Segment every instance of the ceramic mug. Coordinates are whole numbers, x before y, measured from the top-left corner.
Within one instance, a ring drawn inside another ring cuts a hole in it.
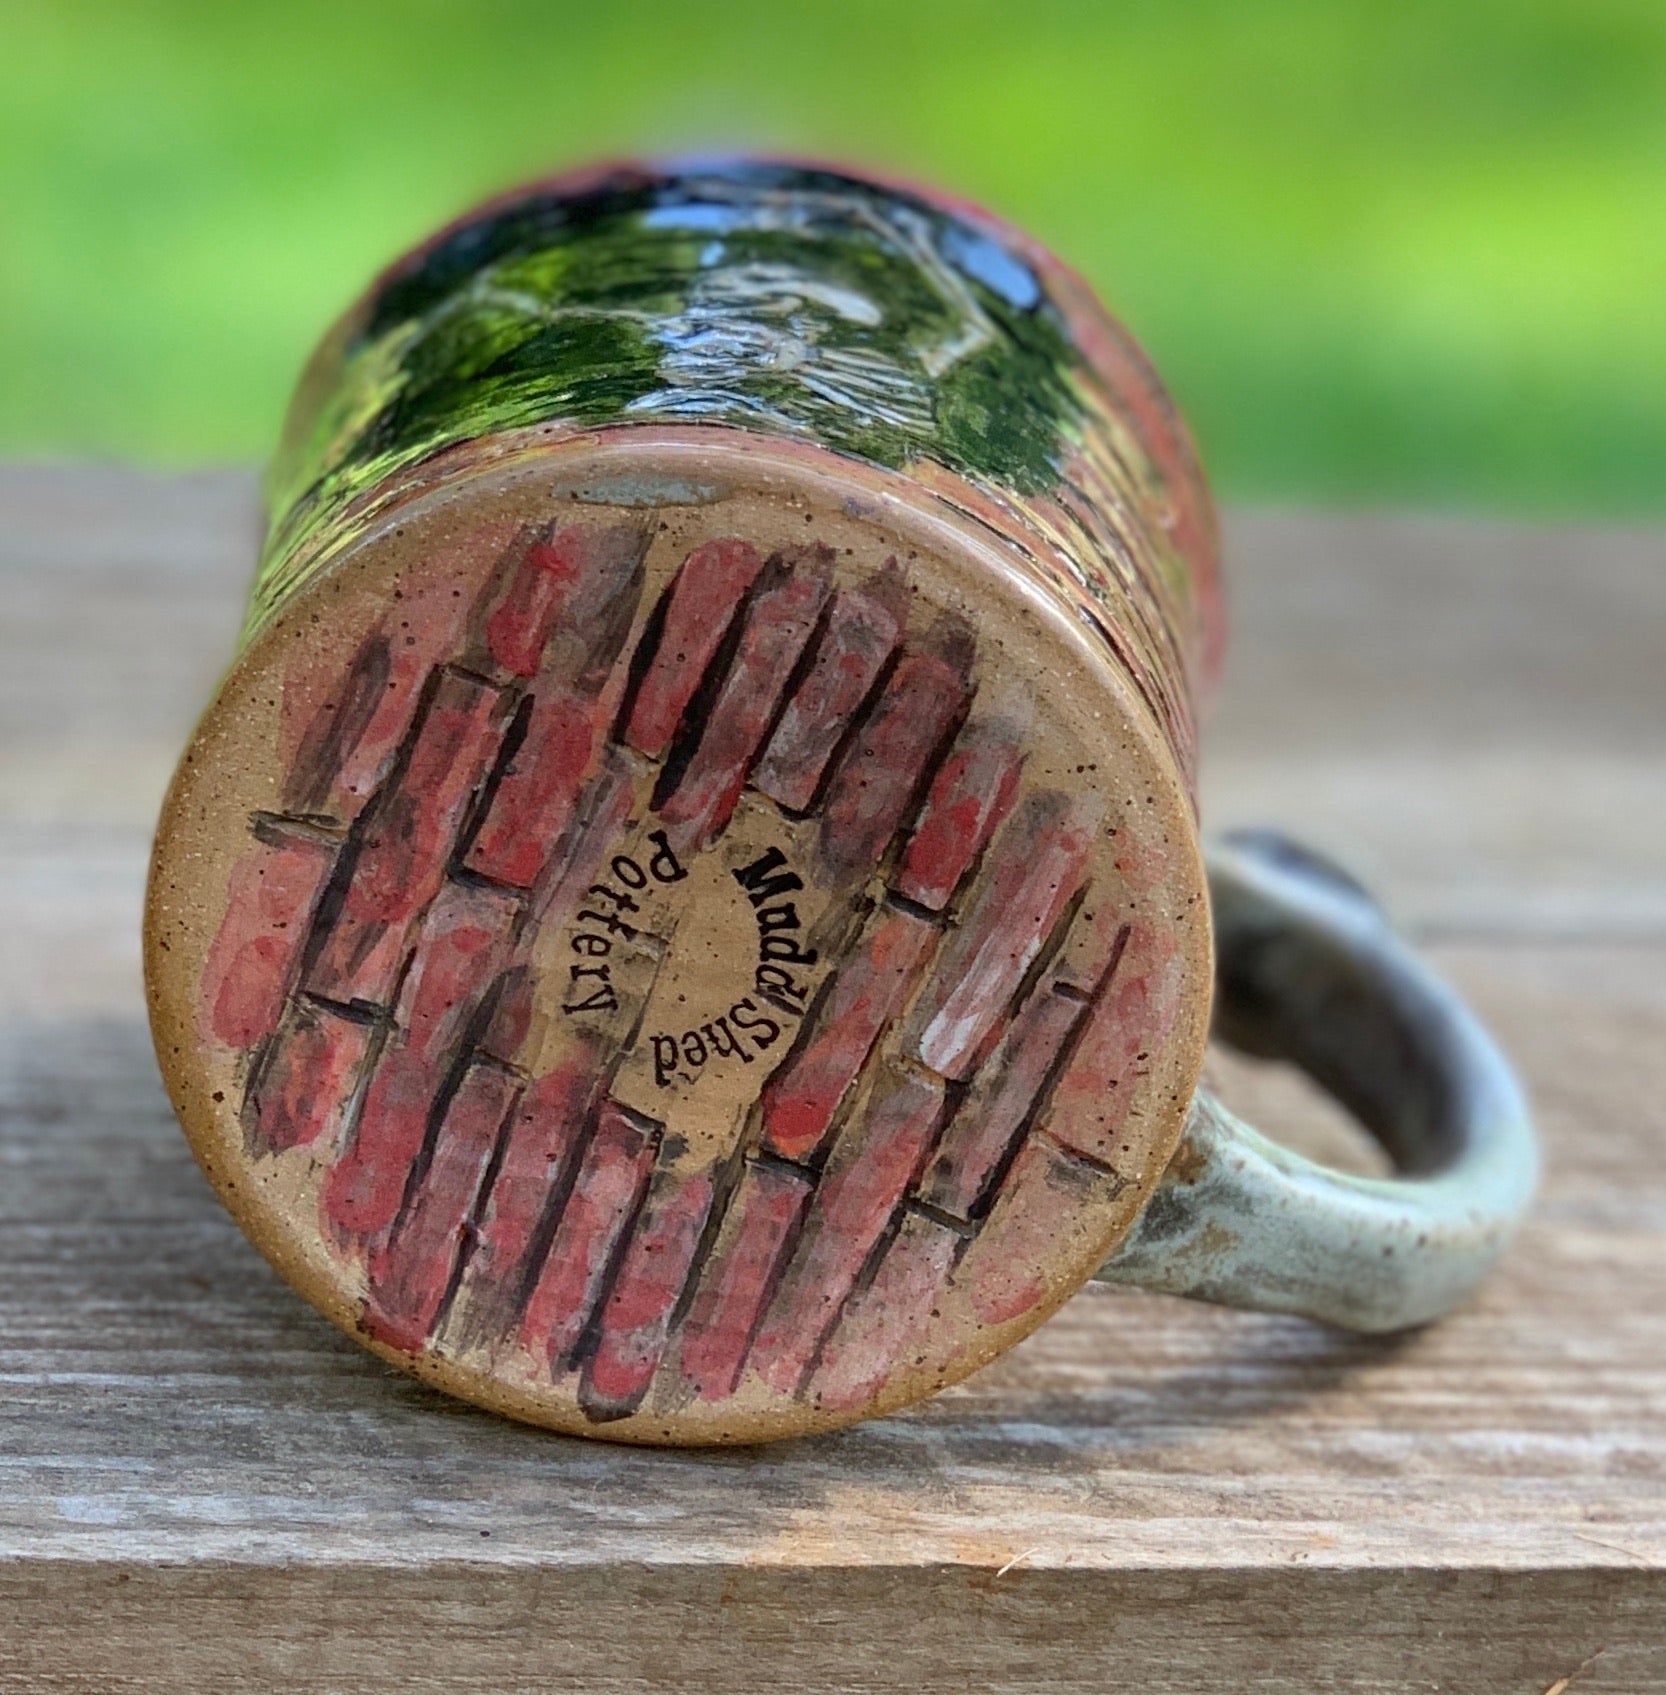
[[[302,381],[270,481],[271,527],[240,651],[182,761],[159,828],[147,914],[147,972],[156,1042],[172,1097],[201,1164],[250,1236],[304,1296],[382,1355],[471,1400],[563,1430],[658,1443],[790,1436],[901,1406],[969,1373],[1029,1332],[1093,1275],[1376,1329],[1418,1322],[1461,1300],[1498,1252],[1532,1190],[1532,1136],[1519,1090],[1486,1036],[1337,872],[1269,837],[1201,851],[1194,806],[1195,720],[1223,647],[1215,517],[1187,434],[1146,360],[1077,278],[1025,237],[964,204],[820,167],[732,161],[606,168],[532,187],[475,211],[393,266],[325,340]],[[1325,1172],[1261,1139],[1198,1089],[1211,1009],[1227,1038],[1298,1059],[1384,1139],[1405,1175],[1374,1183]]]

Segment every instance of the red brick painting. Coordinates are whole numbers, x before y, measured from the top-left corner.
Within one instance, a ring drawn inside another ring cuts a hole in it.
[[[249,1158],[312,1162],[321,1239],[359,1298],[364,1331],[393,1350],[469,1357],[568,1401],[597,1426],[652,1408],[715,1407],[741,1392],[855,1408],[918,1359],[935,1304],[952,1285],[995,1324],[1046,1298],[1047,1237],[1059,1209],[1117,1193],[1120,1142],[1149,1055],[1172,1026],[1181,991],[1173,942],[1094,884],[1110,821],[1064,777],[1039,768],[1024,712],[981,702],[976,642],[956,620],[915,603],[895,558],[853,562],[814,542],[767,551],[738,536],[702,541],[648,592],[652,521],[590,512],[515,535],[483,582],[371,631],[337,679],[298,678],[285,706],[281,810],[254,818],[200,991],[202,1037],[238,1055]],[[659,1029],[640,1010],[689,945],[677,904],[693,890],[751,950],[734,992]],[[696,1133],[685,1102],[719,1098],[719,1073],[742,1091]]]

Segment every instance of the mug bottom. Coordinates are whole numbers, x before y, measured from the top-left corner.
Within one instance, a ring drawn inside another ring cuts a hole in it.
[[[159,830],[146,923],[148,992],[165,1078],[197,1157],[248,1234],[304,1296],[380,1354],[473,1401],[562,1430],[647,1442],[738,1441],[807,1433],[901,1406],[962,1377],[1026,1335],[1087,1279],[1128,1231],[1174,1152],[1201,1067],[1212,983],[1208,899],[1189,787],[1157,717],[1096,629],[1086,590],[1046,577],[994,515],[902,476],[724,426],[501,437],[392,479],[252,633],[181,763]]]

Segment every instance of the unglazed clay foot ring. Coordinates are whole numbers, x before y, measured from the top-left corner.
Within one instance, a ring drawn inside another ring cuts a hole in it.
[[[1531,1199],[1539,1165],[1528,1105],[1509,1064],[1466,1006],[1395,934],[1371,898],[1336,868],[1270,832],[1232,836],[1209,853],[1209,874],[1217,953],[1216,1033],[1241,1051],[1291,1060],[1353,1112],[1392,1156],[1399,1175],[1375,1180],[1326,1169],[1263,1137],[1202,1089],[1195,1098],[1179,1150],[1130,1235],[1097,1275],[1102,1279],[1256,1310],[1294,1313],[1356,1331],[1387,1332],[1427,1322],[1465,1301],[1504,1251]]]

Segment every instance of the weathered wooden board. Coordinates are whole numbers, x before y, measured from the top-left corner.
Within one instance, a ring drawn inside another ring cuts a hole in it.
[[[191,1163],[158,1086],[138,989],[137,916],[149,825],[184,731],[230,647],[254,538],[249,480],[13,469],[0,472],[0,1666],[0,1690],[703,1689],[1373,1690],[1624,1691],[1666,1688],[1666,555],[1666,538],[1400,522],[1249,518],[1230,527],[1238,648],[1209,736],[1204,809],[1211,825],[1276,819],[1361,869],[1496,1024],[1535,1088],[1550,1161],[1543,1203],[1503,1272],[1472,1310],[1414,1337],[1381,1342],[1095,1288],[1006,1360],[914,1414],[771,1450],[694,1454],[624,1450],[543,1435],[450,1404],[379,1365],[288,1294],[220,1212]],[[1233,1101],[1306,1145],[1357,1154],[1333,1113],[1282,1072],[1222,1062]]]

